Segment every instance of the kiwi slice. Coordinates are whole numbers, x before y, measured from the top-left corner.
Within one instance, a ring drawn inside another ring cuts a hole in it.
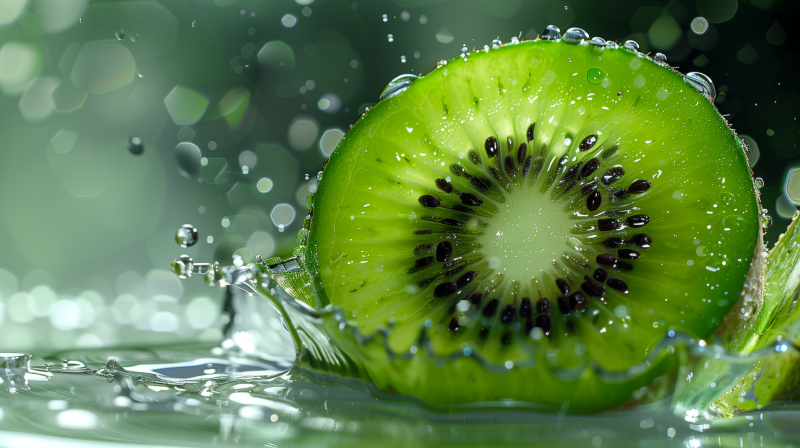
[[[714,107],[703,79],[684,75],[629,48],[537,39],[471,53],[445,62],[423,77],[403,79],[403,86],[364,114],[341,141],[326,167],[315,198],[306,259],[316,284],[317,306],[338,306],[363,335],[386,334],[386,347],[373,347],[396,354],[428,352],[403,364],[366,365],[377,386],[418,397],[433,404],[516,399],[582,412],[614,407],[634,398],[641,387],[652,387],[654,378],[674,369],[677,361],[655,348],[670,330],[708,338],[737,300],[751,266],[760,235],[759,202],[742,143]],[[651,376],[633,374],[650,368]]]

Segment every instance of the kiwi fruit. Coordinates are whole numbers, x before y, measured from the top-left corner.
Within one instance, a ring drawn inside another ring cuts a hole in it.
[[[738,299],[760,240],[760,205],[742,143],[712,103],[710,81],[698,75],[684,76],[658,58],[652,59],[631,48],[585,39],[560,39],[526,41],[465,53],[417,79],[405,77],[402,86],[361,116],[332,153],[316,193],[304,261],[314,280],[316,307],[337,306],[362,336],[382,334],[386,342],[361,349],[365,370],[378,388],[414,396],[434,405],[516,399],[571,412],[593,412],[630,402],[676,370],[679,360],[658,346],[668,333],[681,332],[697,338],[709,338]]]

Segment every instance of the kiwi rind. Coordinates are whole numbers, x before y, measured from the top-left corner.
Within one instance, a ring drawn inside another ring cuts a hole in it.
[[[366,186],[375,172],[369,172],[365,165],[358,162],[374,155],[377,160],[392,153],[385,154],[376,146],[370,147],[370,140],[378,136],[404,143],[406,148],[413,148],[413,143],[402,135],[410,126],[402,126],[403,120],[416,117],[415,126],[425,122],[419,118],[420,109],[436,110],[431,104],[436,101],[423,101],[432,98],[447,106],[447,87],[451,87],[451,91],[462,91],[466,88],[462,83],[459,90],[446,85],[447,70],[454,72],[470,70],[469,64],[478,65],[485,72],[496,74],[499,83],[513,84],[513,79],[503,79],[503,74],[509,72],[524,72],[535,64],[540,64],[535,68],[546,76],[551,73],[562,73],[567,68],[565,63],[556,59],[568,59],[573,66],[588,67],[596,64],[592,60],[602,56],[609,79],[623,70],[625,66],[631,67],[634,60],[640,60],[637,68],[642,76],[647,75],[649,79],[679,91],[670,93],[680,103],[694,102],[694,113],[680,117],[666,109],[652,105],[659,101],[653,100],[654,92],[644,88],[645,92],[624,105],[651,111],[659,110],[662,120],[685,118],[688,122],[691,118],[694,132],[705,136],[706,140],[688,146],[686,154],[695,156],[691,149],[697,150],[703,142],[721,142],[720,147],[701,150],[710,162],[698,165],[702,168],[692,167],[696,174],[716,173],[715,168],[726,175],[731,195],[726,197],[728,201],[741,201],[742,217],[738,231],[742,235],[737,254],[748,264],[756,247],[755,235],[759,232],[754,213],[758,209],[749,170],[740,169],[740,165],[747,166],[741,144],[710,102],[683,82],[680,74],[660,65],[653,63],[641,55],[623,50],[599,52],[595,49],[584,46],[574,46],[562,42],[522,42],[517,46],[508,46],[491,52],[487,55],[480,54],[470,55],[469,61],[455,60],[418,80],[406,91],[400,95],[384,100],[363,116],[345,137],[331,157],[315,199],[315,211],[316,217],[313,221],[306,257],[317,282],[327,291],[332,304],[341,307],[348,318],[358,323],[359,330],[364,334],[370,334],[387,325],[388,315],[378,319],[370,310],[379,310],[387,304],[379,302],[377,307],[361,307],[348,300],[342,301],[330,287],[331,281],[326,270],[330,269],[330,258],[320,263],[319,254],[334,254],[329,243],[338,236],[342,237],[344,233],[337,233],[332,236],[330,232],[339,232],[348,222],[334,217],[351,216],[342,199],[349,182],[353,180],[355,172],[366,173],[366,180],[360,179]],[[634,318],[630,326],[638,325],[634,331],[628,331],[628,337],[641,336],[639,341],[623,341],[629,345],[622,355],[609,355],[619,351],[619,338],[608,343],[593,339],[589,357],[573,356],[558,361],[556,368],[586,368],[590,362],[598,364],[599,368],[622,371],[642,360],[649,355],[667,328],[674,328],[701,337],[707,337],[719,324],[725,313],[735,302],[734,297],[723,306],[716,305],[722,301],[717,297],[714,303],[719,309],[701,307],[691,310],[692,318],[696,321],[685,324],[676,318],[666,319],[656,328],[643,328],[644,315]],[[576,385],[557,387],[546,392],[496,391],[491,384],[481,385],[480,390],[453,396],[438,392],[437,381],[431,378],[408,385],[398,375],[374,365],[371,373],[377,384],[385,384],[400,392],[416,395],[435,403],[467,401],[490,397],[493,391],[499,393],[496,398],[527,398],[532,401],[545,402],[573,396],[575,405],[573,409],[592,408],[586,403],[581,406],[583,396],[588,398],[591,394],[586,393],[573,395]],[[449,331],[440,331],[447,328],[447,316],[454,303],[441,304],[432,312],[425,313],[419,310],[411,300],[411,305],[393,309],[391,315],[396,325],[388,338],[387,344],[394,352],[404,352],[417,342],[419,326],[412,323],[413,319],[429,315],[433,324],[430,330],[431,350],[437,354],[455,353],[462,348]],[[494,365],[505,365],[504,360],[519,360],[530,359],[530,347],[543,354],[548,348],[571,349],[569,338],[565,337],[549,338],[534,342],[518,338],[523,344],[512,344],[504,350],[498,350],[494,346],[482,351],[480,346],[475,348],[476,357]],[[494,166],[495,171],[483,169],[486,177],[478,182],[483,188],[487,205],[496,206],[502,203],[504,186],[513,175],[510,170],[502,171],[502,166]],[[634,97],[639,93],[629,85],[635,77],[626,75],[611,81],[607,87],[593,86],[599,90],[604,88],[606,93],[615,91],[624,92],[622,99],[633,90]],[[736,272],[731,274],[730,290],[739,291],[750,266],[737,266]],[[553,184],[568,178],[570,166],[569,162],[550,176],[549,185],[541,191],[548,192]],[[550,143],[565,136],[570,130],[554,127],[547,132],[537,131]],[[493,168],[487,163],[487,156],[492,155],[495,143],[490,142],[488,152],[480,153],[487,148],[476,145],[483,168]],[[670,157],[660,153],[661,160],[655,165],[665,167],[675,167],[679,161],[675,156]],[[513,141],[524,141],[525,133],[529,127],[527,122],[516,126]],[[571,79],[556,89],[562,92],[582,88]],[[595,142],[607,150],[614,148],[614,141],[606,135],[603,141]],[[391,229],[375,237],[386,243],[397,229]],[[730,160],[734,168],[730,169],[711,165],[719,160]],[[480,377],[480,372],[486,372],[485,365],[476,370],[476,377],[486,384],[492,378]],[[584,129],[571,130],[573,137],[590,135]],[[459,231],[458,235],[470,235],[473,229],[450,229],[449,235],[454,230]],[[351,273],[346,279],[356,279],[360,285],[371,280],[367,278],[358,278]],[[398,163],[411,163],[409,157],[397,153]],[[543,164],[532,162],[530,172],[543,169]],[[565,114],[570,114],[569,107],[552,106]],[[585,320],[574,319],[572,325],[585,326]],[[437,142],[437,148],[447,150],[447,142]],[[502,340],[504,335],[497,334],[490,337],[493,341]],[[608,397],[602,403],[621,403]],[[471,151],[462,161],[473,159]],[[553,308],[557,308],[555,297],[551,297]],[[415,107],[410,107],[418,98],[421,102]],[[500,149],[500,153],[505,157],[509,151]],[[422,240],[417,239],[411,249],[420,244]],[[401,375],[410,375],[407,366]],[[528,148],[529,153],[535,154],[536,148]],[[551,369],[541,368],[533,370],[545,372]],[[366,229],[377,234],[381,229]],[[561,185],[566,189],[569,185],[568,180]],[[436,187],[431,185],[429,192],[435,192]],[[473,73],[476,77],[480,69],[475,68]],[[704,207],[703,203],[695,202],[695,206]],[[591,384],[587,379],[579,384]],[[615,154],[607,158],[613,162]],[[432,233],[436,226],[432,225],[429,229]],[[460,79],[454,75],[456,85]],[[358,293],[358,287],[350,290]],[[534,344],[523,348],[525,343]],[[644,123],[642,127],[647,132],[647,127]],[[617,224],[611,223],[606,224],[612,227]],[[618,331],[616,337],[625,332]],[[431,140],[433,135],[425,134]],[[360,149],[352,149],[357,144]],[[464,145],[451,145],[459,148]],[[365,194],[361,191],[352,194]],[[376,298],[373,294],[369,301]],[[481,67],[482,57],[485,63]],[[432,384],[423,384],[426,380]],[[450,102],[450,109],[455,106]],[[409,244],[414,240],[409,237]],[[502,65],[499,70],[496,65]],[[705,319],[695,319],[699,316]],[[388,173],[393,169],[387,168]]]

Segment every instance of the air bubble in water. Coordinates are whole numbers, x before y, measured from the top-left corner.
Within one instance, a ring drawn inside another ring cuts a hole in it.
[[[563,36],[563,40],[568,43],[579,43],[590,38],[588,34],[584,29],[574,27],[568,29]]]
[[[685,77],[685,81],[694,87],[702,93],[708,96],[713,100],[716,98],[716,92],[715,87],[711,79],[706,75],[702,73],[698,72],[688,72]]]
[[[628,40],[622,45],[627,49],[633,51],[638,52],[639,48],[639,44],[636,41],[632,40]]]
[[[388,16],[387,14],[383,14],[382,17],[382,21],[384,22],[388,22]]]
[[[549,40],[553,41],[557,40],[561,38],[561,33],[559,28],[554,25],[548,25],[545,30],[541,37],[542,40]]]
[[[186,248],[192,246],[197,242],[198,238],[198,231],[193,225],[189,224],[184,224],[176,231],[175,238],[176,243],[182,248]]]
[[[393,34],[388,34],[387,39],[388,37],[388,42],[393,42],[394,40]]]
[[[131,154],[137,155],[141,155],[144,150],[143,142],[141,138],[136,136],[129,137],[129,144],[128,149]]]
[[[121,27],[117,27],[114,31],[114,34],[117,39],[121,41],[122,40],[124,39],[125,35],[124,31]]]

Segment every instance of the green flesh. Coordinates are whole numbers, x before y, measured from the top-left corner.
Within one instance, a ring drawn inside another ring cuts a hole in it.
[[[513,398],[560,406],[565,399],[577,410],[595,410],[615,406],[631,398],[630,391],[664,372],[675,360],[656,363],[649,379],[599,387],[604,380],[587,369],[579,380],[565,381],[551,370],[596,367],[603,371],[622,372],[644,361],[669,328],[702,338],[709,337],[735,303],[750,268],[760,227],[754,186],[742,146],[713,105],[678,74],[633,52],[538,40],[469,55],[468,61],[454,60],[413,82],[409,89],[379,103],[356,123],[332,155],[316,194],[307,258],[319,290],[367,335],[389,326],[388,347],[397,354],[415,350],[422,327],[434,355],[446,356],[470,349],[474,357],[494,366],[528,366],[500,379],[476,361],[464,358],[461,368],[439,374],[415,364],[434,362],[424,358],[399,366],[366,366],[375,383],[437,404]],[[564,279],[572,294],[580,291],[588,301],[584,309],[559,311],[557,279]],[[602,297],[594,297],[586,282],[598,267],[627,286],[627,293],[605,284]],[[454,247],[448,263],[436,261],[436,246],[445,240]],[[587,209],[588,190],[593,183],[603,200],[594,212]],[[642,193],[615,193],[641,179],[652,185]],[[470,271],[476,278],[448,294],[443,284],[455,283]],[[625,173],[608,185],[601,179],[608,170],[619,165]],[[610,254],[623,263],[613,267],[598,264],[598,255]],[[489,136],[497,139],[497,155],[489,158],[484,145]],[[464,206],[460,193],[473,193],[483,204]],[[550,299],[550,313],[536,313],[535,304],[541,298]],[[548,314],[551,327],[532,331],[540,314]],[[618,219],[617,229],[599,230],[600,219]],[[649,248],[634,244],[636,234],[647,234],[652,241]],[[599,166],[585,178],[579,170],[596,158]],[[520,315],[524,297],[534,305],[530,318]],[[626,243],[612,249],[600,243],[617,237]],[[632,227],[634,215],[650,218],[643,227]],[[425,207],[425,194],[439,199],[439,207]],[[592,134],[597,141],[584,151],[579,145]],[[622,259],[622,250],[637,251],[639,259]],[[522,142],[527,148],[521,164],[517,156]],[[470,304],[471,294],[481,294],[480,304]],[[434,256],[434,261],[422,267],[417,260]],[[497,298],[495,313],[483,312]],[[600,83],[596,67],[608,74]],[[534,124],[532,141],[526,134]]]

